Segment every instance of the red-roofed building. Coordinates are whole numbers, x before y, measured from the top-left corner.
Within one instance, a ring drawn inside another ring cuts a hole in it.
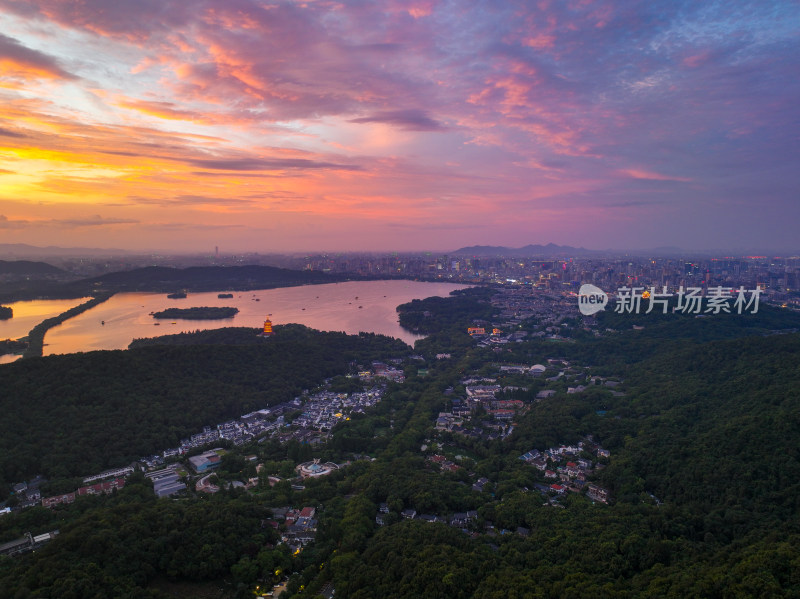
[[[82,487],[77,490],[77,495],[81,496],[86,495],[103,494],[110,493],[115,489],[120,489],[124,487],[125,483],[125,478],[118,478],[116,479]]]
[[[76,494],[74,492],[51,497],[42,498],[42,505],[49,508],[59,504],[66,504],[71,503],[75,501]]]
[[[520,400],[499,400],[494,402],[497,409],[520,409],[524,407],[524,403]]]

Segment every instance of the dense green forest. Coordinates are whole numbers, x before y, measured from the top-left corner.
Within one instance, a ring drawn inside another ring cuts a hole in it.
[[[604,325],[619,330],[604,337],[556,346],[546,341],[532,341],[504,350],[508,361],[540,361],[554,355],[593,366],[592,370],[626,378],[626,395],[617,398],[602,390],[537,404],[517,425],[513,436],[505,441],[479,445],[459,441],[454,453],[470,451],[476,459],[474,470],[495,482],[493,498],[481,497],[480,516],[495,523],[497,533],[473,542],[441,525],[404,522],[383,528],[331,563],[338,597],[488,597],[619,596],[676,597],[797,596],[800,584],[795,573],[800,562],[799,444],[800,418],[800,335],[773,333],[798,327],[798,314],[766,307],[759,315],[714,319],[669,317],[644,321],[645,331],[630,330],[631,323],[610,314]],[[612,451],[612,460],[598,481],[612,488],[613,506],[594,506],[578,495],[566,498],[563,511],[543,504],[539,494],[528,491],[534,479],[516,459],[524,450],[572,442],[590,434]],[[473,508],[477,498],[455,476],[427,475],[422,461],[413,466],[410,457],[393,457],[383,477],[377,467],[360,481],[368,498],[431,513],[446,513]],[[405,446],[409,449],[426,434],[421,425]],[[430,396],[428,419],[443,404]],[[468,352],[461,364],[480,364]],[[499,532],[527,528],[527,536]],[[423,392],[414,411],[425,411]],[[400,439],[415,430],[407,426]]]
[[[277,532],[261,525],[271,512],[245,494],[222,495],[178,502],[157,501],[150,485],[140,474],[112,497],[87,498],[71,508],[72,512],[67,519],[42,508],[37,515],[40,527],[61,526],[59,536],[54,541],[22,560],[0,559],[0,597],[58,597],[64,599],[83,599],[98,597],[137,599],[141,597],[156,599],[169,596],[158,590],[160,580],[213,581],[232,574],[244,556],[271,570],[291,567],[291,556],[285,551],[269,549],[277,540]]]
[[[413,332],[424,334],[439,333],[455,326],[466,332],[466,327],[471,325],[473,319],[489,319],[495,311],[489,303],[492,291],[484,287],[475,287],[452,292],[449,297],[432,297],[420,300],[416,299],[397,307],[400,325]]]
[[[368,533],[330,563],[338,596],[351,597],[703,597],[797,596],[800,586],[797,569],[800,564],[800,438],[800,335],[791,334],[699,343],[690,338],[655,351],[648,357],[627,356],[618,362],[626,376],[626,396],[616,398],[602,391],[538,403],[517,424],[515,434],[506,441],[480,444],[457,441],[455,451],[475,456],[474,470],[494,482],[493,496],[476,496],[454,476],[427,473],[424,462],[386,450],[387,466],[375,465],[355,483],[370,500],[432,513],[449,513],[473,508],[478,500],[481,518],[494,524],[491,534],[474,540],[443,525],[403,521]],[[590,434],[613,453],[610,463],[598,480],[612,489],[614,500],[611,506],[593,505],[580,495],[565,498],[560,509],[548,506],[532,488],[532,471],[517,459],[522,451],[575,441]],[[608,341],[602,340],[584,346],[581,353],[600,362]],[[636,330],[615,339],[628,351],[637,352]],[[427,409],[423,392],[414,409],[432,416],[438,406],[433,393]],[[422,441],[425,431],[421,424],[405,448]],[[402,435],[411,435],[415,428],[413,414]],[[517,526],[527,529],[525,535],[513,534]]]
[[[217,474],[224,480],[254,474],[242,455],[253,454],[264,464],[258,488],[176,500],[155,500],[146,482],[136,479],[114,496],[86,498],[54,511],[36,508],[0,519],[0,540],[59,528],[63,534],[32,555],[0,560],[0,597],[187,596],[193,593],[177,585],[197,580],[215,582],[218,597],[252,597],[256,584],[274,581],[274,569],[290,574],[286,597],[316,597],[332,584],[337,598],[469,598],[800,597],[800,338],[797,313],[765,307],[757,314],[715,318],[601,314],[601,337],[576,327],[569,342],[535,338],[503,347],[481,348],[464,331],[475,319],[491,320],[490,291],[481,289],[409,304],[399,309],[409,327],[432,332],[414,348],[426,361],[408,358],[406,383],[390,385],[381,403],[337,426],[324,447],[273,440],[232,451]],[[99,448],[120,458],[149,431],[149,442],[162,444],[186,422],[209,423],[208,411],[242,413],[257,403],[291,396],[302,386],[348,370],[352,361],[410,354],[408,346],[380,336],[319,333],[291,324],[265,340],[252,329],[225,329],[134,341],[131,350],[37,359],[0,368],[4,391],[0,456],[6,477],[41,471],[67,475],[100,466]],[[464,388],[458,381],[474,372],[497,378],[499,384],[527,387],[507,394],[524,399],[527,408],[514,419],[513,434],[488,439],[432,430],[437,416]],[[590,480],[611,490],[611,504],[594,503],[582,492],[552,499],[538,491],[544,475],[518,458],[525,452],[591,437],[610,452]],[[261,523],[270,507],[314,505],[320,517],[316,543],[290,557]],[[583,392],[567,394],[567,382],[500,373],[498,363],[547,363],[549,357],[566,361],[560,367],[588,386]],[[329,476],[294,486],[287,480],[267,485],[266,475],[292,476],[295,464],[313,458],[353,463]],[[402,518],[404,508],[443,517],[473,509],[478,515],[463,528]],[[432,447],[461,466],[446,472],[428,460]],[[619,380],[618,395],[586,375]],[[41,461],[19,470],[32,448],[40,452]],[[357,390],[356,383],[337,377],[336,390]],[[534,402],[537,389],[555,389],[554,397]],[[383,527],[374,520],[380,503],[388,505]],[[472,487],[478,476],[488,480],[480,490]],[[77,423],[75,432],[51,423]],[[452,358],[435,360],[435,353],[447,350]],[[424,364],[425,377],[413,374]]]
[[[258,338],[256,329],[239,329],[227,333],[235,343],[243,337],[257,341],[253,345],[160,345],[157,338],[141,349],[51,356],[20,361],[0,367],[0,410],[5,415],[0,421],[0,476],[6,484],[40,473],[50,478],[87,475],[176,445],[182,437],[223,420],[290,399],[328,377],[348,372],[350,361],[405,355],[410,348],[396,339],[370,334],[355,336],[314,331],[296,324],[277,328],[272,338]]]
[[[173,334],[150,338],[134,339],[129,345],[129,349],[154,346],[171,345],[263,345],[270,341],[258,335],[259,330],[247,327],[226,327],[218,329],[198,330],[194,332]],[[284,325],[275,326],[276,333],[284,328]],[[288,330],[294,330],[295,325],[286,325]]]
[[[202,320],[211,320],[231,318],[239,312],[238,308],[234,307],[193,307],[191,308],[168,308],[164,310],[153,313],[153,317],[159,319],[179,319]]]

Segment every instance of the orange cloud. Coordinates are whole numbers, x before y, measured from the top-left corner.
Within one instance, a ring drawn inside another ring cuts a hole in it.
[[[207,121],[207,119],[197,113],[176,108],[174,103],[169,102],[151,101],[135,100],[123,100],[116,103],[115,105],[120,107],[138,111],[138,112],[163,119],[170,120],[203,121]]]
[[[634,168],[632,169],[625,169],[618,171],[622,174],[635,179],[645,180],[664,181],[691,182],[692,178],[687,178],[665,175],[652,171]]]

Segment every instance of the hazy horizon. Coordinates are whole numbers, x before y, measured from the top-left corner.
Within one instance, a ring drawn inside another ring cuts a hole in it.
[[[90,257],[87,252],[103,256],[115,255],[142,256],[157,254],[167,256],[213,256],[218,253],[219,257],[246,255],[264,255],[289,256],[325,254],[439,254],[443,255],[455,253],[474,246],[462,246],[457,248],[437,249],[424,248],[411,250],[366,250],[360,249],[342,250],[311,249],[294,251],[266,250],[251,249],[237,251],[220,248],[174,249],[140,249],[84,247],[34,246],[27,244],[28,250],[12,251],[5,249],[16,244],[0,243],[0,260],[18,257],[39,257],[78,256],[83,255]],[[487,244],[473,244],[488,248],[505,248],[513,255],[513,251],[522,249],[528,245],[541,246],[556,245],[560,248],[571,248],[588,252],[587,258],[591,258],[593,254],[602,255],[646,254],[659,255],[664,257],[696,255],[706,257],[715,257],[730,256],[741,257],[757,255],[783,257],[800,256],[800,249],[750,248],[722,248],[689,249],[674,247],[628,248],[591,248],[562,245],[546,242],[526,244],[518,247],[500,246],[491,246]]]

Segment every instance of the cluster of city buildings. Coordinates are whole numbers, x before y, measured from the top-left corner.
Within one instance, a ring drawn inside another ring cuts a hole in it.
[[[505,256],[453,255],[426,256],[414,255],[348,255],[307,257],[302,260],[302,268],[341,273],[349,272],[363,275],[406,276],[431,280],[444,280],[468,283],[517,284],[544,290],[574,290],[584,281],[606,288],[636,285],[678,288],[694,286],[705,287],[744,285],[750,289],[761,286],[772,299],[790,301],[796,304],[800,301],[800,257],[740,256],[699,257],[612,255],[581,255],[565,253],[561,256],[515,256],[510,254]]]
[[[533,318],[544,327],[558,325],[568,315],[575,312],[577,305],[575,298],[570,292],[562,293],[557,293],[526,286],[507,285],[499,288],[491,299],[491,305],[498,310],[496,319],[492,324],[492,328],[515,330],[525,321]]]
[[[394,253],[390,254],[346,253],[309,255],[221,254],[190,256],[157,255],[91,258],[71,258],[55,257],[50,261],[77,275],[86,276],[153,265],[180,267],[204,265],[236,266],[258,264],[339,274],[353,274],[368,277],[399,277],[441,281],[522,285],[543,290],[572,290],[581,283],[592,283],[607,290],[625,286],[667,286],[673,288],[695,286],[746,286],[749,290],[760,286],[771,299],[800,305],[800,256],[728,255],[688,255],[677,250],[652,253],[595,252],[567,247],[545,247],[537,254],[513,249],[485,252],[479,248],[451,253]]]
[[[303,442],[318,443],[325,439],[336,424],[349,418],[353,414],[363,413],[366,409],[375,405],[383,396],[386,386],[371,373],[375,385],[363,392],[343,393],[322,390],[312,395],[304,395],[289,401],[243,415],[239,419],[227,421],[214,427],[206,426],[202,431],[182,440],[178,447],[165,449],[160,455],[149,456],[141,460],[149,468],[155,468],[163,464],[166,459],[187,454],[193,450],[227,439],[236,446],[255,440],[273,436],[284,442],[294,439]],[[286,417],[297,414],[290,423]]]
[[[498,530],[491,521],[483,521],[480,527],[478,510],[471,510],[464,512],[459,512],[448,515],[426,514],[427,513],[418,514],[416,510],[409,508],[400,511],[400,517],[409,520],[417,520],[428,523],[444,523],[474,537],[478,536],[482,533],[491,536],[510,534],[517,534],[521,536],[526,536],[530,535],[530,530],[524,527],[518,527],[513,531],[502,529]],[[386,525],[388,515],[390,511],[387,503],[381,503],[375,521],[380,526]]]
[[[40,505],[47,507],[74,502],[77,497],[88,495],[106,494],[123,487],[125,483],[125,478],[134,472],[133,465],[120,468],[112,469],[83,479],[83,483],[94,483],[82,486],[74,491],[53,496],[42,497],[40,487],[47,481],[39,476],[27,482],[16,483],[12,487],[13,492],[18,501],[17,508],[25,508]]]
[[[300,509],[288,507],[271,508],[272,518],[264,523],[280,532],[281,541],[289,547],[294,555],[299,553],[304,546],[315,541],[317,530],[316,508],[312,507],[304,507]]]
[[[107,494],[124,487],[125,481],[125,477],[121,477],[78,488],[76,491],[48,497],[41,498],[41,506],[50,508],[60,504],[73,503],[78,496]]]
[[[42,498],[37,486],[45,481],[37,479],[33,484],[19,483],[14,488],[15,494],[21,499],[20,506],[25,507],[41,504],[47,507],[73,502],[77,496],[110,492],[123,486],[125,478],[134,472],[140,462],[149,472],[145,475],[153,481],[155,494],[160,497],[173,495],[187,488],[174,464],[165,467],[166,461],[223,440],[227,440],[238,446],[250,441],[274,436],[282,442],[292,439],[315,443],[325,439],[336,424],[375,405],[382,397],[385,390],[385,380],[392,377],[395,369],[377,361],[368,373],[375,386],[361,392],[339,393],[324,389],[312,395],[305,395],[274,406],[246,414],[238,419],[225,422],[212,427],[207,425],[202,431],[182,440],[178,447],[165,449],[159,454],[142,458],[139,463],[102,472],[85,478],[84,483],[103,481],[57,496]],[[211,450],[188,458],[189,465],[198,474],[203,474],[217,466],[221,458],[219,450]],[[290,424],[284,416],[299,413]],[[326,473],[331,470],[326,464]]]
[[[43,477],[38,476],[30,481],[12,484],[12,491],[17,500],[17,508],[25,508],[39,505],[41,500],[41,493],[40,488],[46,481]],[[0,510],[0,514],[7,513],[11,510],[5,507],[4,510]]]
[[[575,445],[564,445],[547,449],[543,452],[533,449],[520,456],[520,459],[531,465],[541,472],[544,478],[553,481],[547,484],[537,484],[537,488],[544,493],[561,495],[567,492],[585,493],[591,500],[608,504],[610,497],[609,491],[601,486],[588,482],[588,478],[604,465],[598,464],[597,459],[610,457],[610,452],[594,442],[590,436]]]
[[[412,508],[406,508],[399,512],[400,517],[407,520],[418,520],[429,523],[443,523],[466,531],[466,527],[478,521],[478,513],[475,509],[465,512],[458,512],[448,516],[444,516],[433,514],[418,514],[416,510]],[[391,510],[388,504],[384,502],[379,504],[378,512],[375,518],[376,523],[380,526],[386,525],[387,521],[387,517]]]
[[[460,469],[462,467],[457,464],[446,458],[444,455],[434,454],[427,457],[428,461],[438,465],[442,471],[454,472]]]
[[[473,376],[459,380],[459,384],[464,387],[464,397],[452,397],[449,401],[449,411],[439,412],[435,424],[435,430],[461,434],[470,437],[491,440],[509,435],[513,429],[511,423],[517,415],[524,413],[528,408],[522,400],[497,397],[501,390],[505,393],[518,390],[527,390],[527,387],[511,386],[500,386],[496,378]],[[513,365],[498,365],[501,373],[524,374],[535,377],[541,376],[548,369],[544,365],[536,364],[532,366],[513,364]],[[479,412],[483,417],[482,422],[479,426],[474,424],[470,425],[470,420]]]
[[[0,556],[13,556],[35,551],[54,538],[59,534],[59,529],[34,536],[29,532],[22,537],[2,544],[0,544]]]
[[[311,429],[321,432],[329,432],[340,422],[350,419],[350,415],[361,413],[373,406],[382,398],[385,387],[381,386],[376,386],[362,392],[346,393],[339,393],[328,391],[322,391],[309,397],[302,408],[302,414],[294,419],[292,423],[294,427],[305,429]]]
[[[379,379],[384,379],[394,382],[403,383],[405,380],[405,374],[403,370],[379,361],[372,361],[371,370],[359,371],[358,376],[363,381],[373,381]]]
[[[166,467],[161,469],[151,471],[145,474],[146,478],[150,479],[153,483],[154,491],[157,497],[165,497],[173,495],[187,488],[185,484],[181,479],[181,475],[178,464],[171,464]]]
[[[466,332],[476,340],[479,346],[488,347],[497,347],[512,343],[518,343],[535,338],[562,339],[565,329],[575,325],[568,322],[569,315],[579,315],[575,292],[555,292],[539,290],[533,287],[507,285],[497,289],[491,300],[491,304],[498,312],[491,323],[483,320],[474,320]],[[588,331],[594,331],[598,335],[596,319],[583,316],[580,326]]]

